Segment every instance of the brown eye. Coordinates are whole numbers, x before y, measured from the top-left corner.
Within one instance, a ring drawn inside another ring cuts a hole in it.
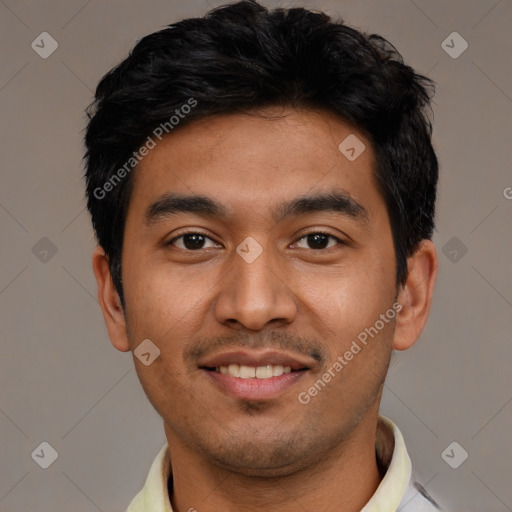
[[[316,232],[318,233],[311,233],[304,236],[297,242],[306,241],[307,248],[315,250],[320,250],[330,248],[336,245],[336,242],[334,245],[328,246],[329,242],[329,239],[331,239],[338,243],[343,244],[341,240],[334,236],[326,233]]]
[[[181,249],[192,251],[199,250],[205,248],[205,244],[207,240],[214,241],[205,235],[200,233],[190,232],[191,233],[186,233],[172,239],[167,245],[174,245]],[[176,241],[181,241],[181,243],[177,244]],[[215,246],[214,242],[212,246]]]

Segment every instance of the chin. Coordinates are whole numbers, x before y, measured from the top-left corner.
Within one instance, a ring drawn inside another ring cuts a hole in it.
[[[233,437],[229,446],[223,443],[218,443],[213,451],[213,447],[205,448],[202,453],[208,456],[212,463],[226,470],[245,476],[266,478],[290,475],[313,463],[312,456],[316,450],[305,440],[298,441],[293,435],[287,441],[281,437],[272,441],[267,437],[259,442],[255,439],[242,441],[233,443]],[[317,459],[322,458],[319,453]],[[218,450],[220,445],[222,449]]]

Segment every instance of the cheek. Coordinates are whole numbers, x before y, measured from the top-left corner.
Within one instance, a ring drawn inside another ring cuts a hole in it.
[[[318,317],[322,323],[319,327],[320,332],[328,331],[327,335],[332,338],[343,340],[354,337],[362,330],[373,325],[378,318],[392,305],[395,293],[392,267],[373,260],[370,264],[368,259],[361,258],[361,264],[350,265],[344,268],[330,269],[328,273],[311,274],[308,278],[309,284],[301,286],[301,298],[307,305],[306,314],[312,318]]]
[[[176,338],[176,334],[194,319],[195,311],[199,307],[205,284],[198,278],[189,275],[178,268],[173,268],[169,265],[151,264],[141,258],[139,262],[126,262],[126,272],[123,268],[124,287],[127,310],[127,316],[133,333],[137,338],[144,337],[165,342],[170,337]]]
[[[158,347],[159,355],[148,367],[135,360],[137,374],[147,396],[155,408],[160,411],[172,404],[178,404],[183,397],[188,397],[190,393],[188,380],[186,376],[187,369],[183,365],[182,353],[187,342],[197,329],[198,309],[200,305],[201,291],[198,287],[198,279],[192,280],[178,270],[162,265],[151,265],[141,259],[140,264],[127,265],[125,295],[127,310],[127,320],[130,340],[135,348],[142,340],[148,339]]]

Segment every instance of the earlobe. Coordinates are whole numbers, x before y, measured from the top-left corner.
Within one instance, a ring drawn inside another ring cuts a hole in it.
[[[431,306],[438,267],[438,261],[435,246],[430,240],[423,240],[417,250],[408,260],[408,274],[406,282],[400,289],[398,296],[398,301],[401,305],[401,309],[396,318],[395,330],[393,342],[393,350],[405,350],[411,347],[419,337],[426,324]]]
[[[108,259],[102,247],[98,246],[94,251],[92,264],[98,287],[98,301],[102,311],[111,343],[117,349],[124,352],[132,350],[127,335],[125,317],[124,312],[119,295],[113,283],[110,271]]]

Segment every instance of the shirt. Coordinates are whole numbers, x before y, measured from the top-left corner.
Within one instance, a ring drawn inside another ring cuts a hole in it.
[[[374,494],[360,512],[434,512],[441,509],[435,501],[416,480],[412,473],[412,467],[402,434],[396,425],[386,417],[379,415],[376,439],[376,453],[379,466],[385,468],[385,474]],[[166,443],[160,450],[152,464],[144,486],[131,502],[126,512],[172,512],[167,485],[171,470],[168,446]]]

